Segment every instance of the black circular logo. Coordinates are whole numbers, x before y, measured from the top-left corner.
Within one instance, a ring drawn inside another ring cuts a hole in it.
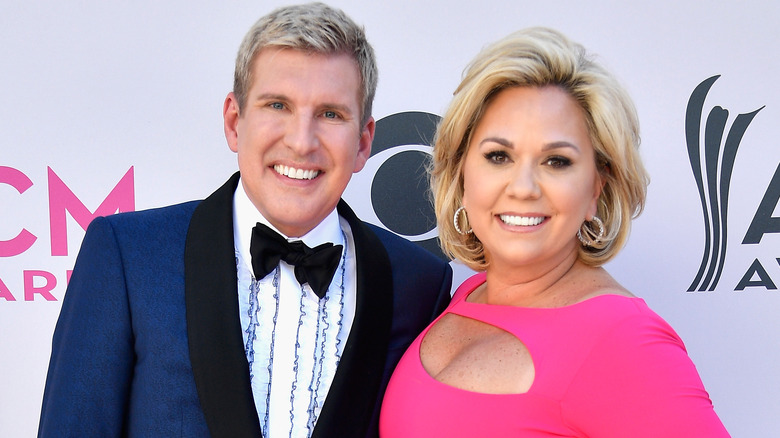
[[[377,169],[371,184],[371,203],[378,220],[388,229],[418,244],[447,261],[440,248],[437,235],[435,216],[429,192],[428,169],[431,159],[432,143],[440,117],[434,114],[423,112],[404,112],[388,116],[377,121],[374,141],[372,147],[371,157],[381,158],[381,164]]]

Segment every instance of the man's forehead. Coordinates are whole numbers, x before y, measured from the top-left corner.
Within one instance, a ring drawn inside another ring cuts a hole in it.
[[[311,86],[309,91],[315,91],[324,96],[330,96],[341,101],[355,99],[359,105],[362,88],[360,80],[360,72],[356,60],[351,56],[343,52],[327,53],[322,53],[282,47],[268,47],[258,52],[252,64],[250,89],[254,95],[273,94],[299,93],[307,89],[307,85]],[[310,80],[303,83],[299,82],[301,78]],[[313,68],[309,69],[307,65],[318,64]]]
[[[310,59],[314,62],[328,60],[349,60],[356,73],[360,76],[360,70],[357,60],[353,55],[346,51],[323,52],[311,49],[304,49],[275,45],[260,48],[254,55],[251,66],[253,70],[257,67],[258,62],[278,62],[279,55],[302,55],[296,58],[303,60]]]

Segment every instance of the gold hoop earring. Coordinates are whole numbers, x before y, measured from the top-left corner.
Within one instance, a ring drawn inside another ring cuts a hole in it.
[[[464,235],[472,234],[473,230],[472,227],[465,231],[462,230],[459,223],[460,215],[462,211],[467,222],[468,220],[467,212],[465,211],[465,207],[461,206],[455,212],[453,219],[453,223],[456,230],[459,234]]]
[[[594,216],[591,221],[585,221],[577,232],[577,237],[584,246],[589,247],[598,247],[603,243],[603,239],[605,235],[605,230],[603,222],[598,216]],[[595,225],[598,229],[598,233],[594,232],[593,228],[587,225],[589,223],[595,223]]]

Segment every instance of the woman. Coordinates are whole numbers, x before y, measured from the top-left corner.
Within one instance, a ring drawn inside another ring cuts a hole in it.
[[[440,235],[444,251],[478,272],[456,291],[450,307],[413,343],[397,367],[385,395],[380,426],[382,438],[536,436],[615,437],[715,437],[728,436],[681,341],[671,327],[600,267],[615,256],[627,239],[631,219],[642,211],[648,179],[638,154],[638,120],[631,100],[612,76],[586,56],[584,49],[554,30],[538,28],[517,32],[484,49],[470,64],[436,135],[432,181]]]

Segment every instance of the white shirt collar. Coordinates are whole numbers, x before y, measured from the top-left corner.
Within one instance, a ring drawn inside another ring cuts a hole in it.
[[[336,208],[328,216],[313,229],[300,238],[289,238],[273,226],[256,208],[247,195],[240,178],[234,194],[233,207],[233,220],[235,245],[244,260],[251,260],[250,249],[252,230],[258,222],[265,224],[290,241],[301,240],[310,247],[314,247],[323,243],[330,242],[337,244],[343,243],[342,233]]]

